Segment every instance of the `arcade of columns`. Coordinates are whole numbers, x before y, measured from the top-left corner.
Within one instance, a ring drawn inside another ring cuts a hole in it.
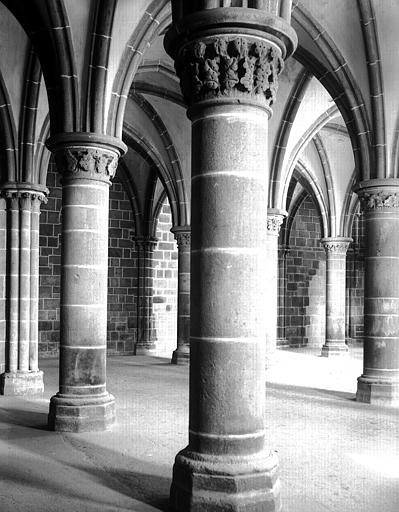
[[[240,6],[212,9],[213,1],[189,4],[180,0],[173,1],[173,22],[165,37],[165,48],[175,63],[192,128],[191,226],[177,225],[172,229],[178,244],[178,336],[171,362],[178,364],[190,363],[189,445],[176,455],[170,501],[175,511],[247,510],[252,511],[281,511],[277,457],[267,443],[265,424],[265,372],[276,345],[277,303],[278,233],[287,212],[266,205],[270,184],[268,169],[268,126],[273,104],[278,101],[278,77],[286,60],[294,51],[298,40],[290,24],[292,2],[282,1],[279,6],[261,0]],[[95,131],[54,131],[46,143],[62,176],[62,228],[60,370],[59,392],[51,398],[48,422],[51,429],[74,432],[106,429],[115,421],[115,399],[106,390],[107,255],[109,187],[121,156],[128,150],[120,138]],[[399,406],[399,283],[391,277],[399,274],[398,230],[399,180],[391,177],[370,177],[360,182],[357,190],[364,215],[366,231],[364,369],[358,380],[357,400]],[[1,393],[14,395],[43,391],[43,376],[38,367],[38,236],[40,203],[46,200],[47,188],[18,182],[2,184],[0,203],[0,261],[2,337],[7,344],[6,368],[1,377]],[[326,252],[326,334],[322,356],[345,354],[345,259],[351,239],[343,236],[327,236],[321,240]],[[141,264],[139,277],[141,337],[136,344],[136,354],[150,353],[154,346],[152,318],[152,260],[155,240],[145,237],[136,239]]]

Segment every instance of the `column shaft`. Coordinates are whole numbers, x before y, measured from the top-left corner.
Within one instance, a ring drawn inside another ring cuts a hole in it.
[[[30,261],[30,334],[29,338],[30,342],[29,347],[29,367],[31,371],[38,371],[38,319],[39,297],[39,244],[40,212],[40,205],[43,198],[37,197],[32,200],[31,219],[31,234]]]
[[[192,4],[190,16],[186,18],[182,2],[177,0],[173,2],[174,24],[165,37],[166,50],[175,59],[184,97],[189,106],[188,115],[192,122],[192,159],[190,377],[189,445],[176,456],[171,491],[171,506],[176,512],[251,511],[275,512],[281,510],[276,454],[268,448],[265,433],[265,372],[266,338],[268,318],[267,303],[269,272],[267,265],[267,233],[264,224],[267,217],[268,177],[268,122],[277,87],[277,76],[282,68],[286,47],[278,35],[282,31],[288,46],[295,47],[295,35],[282,19],[273,18],[273,28],[269,34],[269,3],[251,9],[230,7],[202,10],[202,4]]]
[[[349,351],[345,341],[345,316],[346,310],[345,306],[346,290],[346,253],[349,245],[352,239],[337,237],[332,238],[327,238],[322,240],[326,253],[326,327],[325,344],[323,345],[321,355],[326,357],[345,354]]]
[[[18,348],[19,326],[19,267],[20,263],[19,252],[19,199],[17,195],[12,195],[9,197],[10,207],[10,229],[9,282],[8,290],[9,290],[8,300],[9,304],[9,325],[8,330],[9,352],[8,372],[13,373],[18,370]]]
[[[53,136],[48,143],[49,148],[54,152],[58,169],[63,176],[61,287],[60,336],[60,391],[50,399],[49,428],[62,431],[89,431],[107,429],[115,420],[115,400],[106,390],[107,283],[108,263],[108,212],[110,179],[114,176],[119,155],[124,146],[118,139],[95,134],[72,133]]]
[[[269,270],[267,287],[268,291],[266,312],[267,310],[268,316],[266,338],[266,367],[271,366],[274,361],[277,344],[277,329],[278,307],[278,238],[280,230],[284,217],[284,213],[279,213],[272,209],[268,209],[267,230],[268,259],[267,266]]]
[[[287,262],[288,247],[284,246],[278,249],[278,307],[277,330],[277,345],[281,346],[289,344],[286,336],[286,295],[287,273]]]
[[[190,263],[190,256],[191,234],[190,227],[178,227],[171,230],[174,232],[178,247],[178,280],[177,303],[177,347],[172,356],[172,364],[188,364],[190,355]]]
[[[28,194],[24,194],[20,200],[20,238],[19,257],[20,261],[19,270],[19,332],[18,355],[18,366],[20,371],[29,371],[29,346],[30,324],[30,283],[31,279],[30,268],[31,227],[31,199]]]
[[[135,346],[135,355],[149,355],[153,354],[156,348],[156,340],[155,321],[153,311],[154,276],[153,259],[153,255],[157,242],[153,237],[135,239],[138,250],[138,263],[139,267],[138,288],[138,340]]]
[[[364,362],[363,373],[358,379],[357,400],[375,404],[399,406],[399,282],[397,278],[399,271],[399,180],[375,180],[363,183],[365,188],[358,190],[364,211],[366,241],[365,268],[364,338]]]
[[[0,193],[0,373],[4,372],[6,368],[6,293],[7,251],[6,252],[7,244],[6,199]]]
[[[37,334],[34,352],[31,342],[31,332],[32,320],[36,319],[36,326],[38,315],[38,302],[31,303],[31,288],[38,288],[38,272],[32,270],[32,255],[38,253],[39,237],[32,234],[32,204],[39,203],[44,200],[47,188],[26,183],[8,183],[4,186],[4,193],[8,198],[8,207],[5,213],[8,217],[9,235],[6,247],[6,277],[8,281],[5,285],[7,291],[6,298],[7,305],[6,352],[6,360],[5,371],[1,376],[1,393],[9,395],[24,395],[41,393],[43,389],[43,373],[38,369],[37,358]],[[31,356],[37,361],[31,366]]]

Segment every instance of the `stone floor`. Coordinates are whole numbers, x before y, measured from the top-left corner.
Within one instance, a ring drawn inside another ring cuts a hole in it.
[[[62,512],[127,511],[144,512],[166,510],[174,455],[187,442],[188,368],[171,366],[166,359],[145,357],[110,357],[108,367],[108,388],[117,398],[118,422],[109,433],[65,434],[49,432],[45,428],[49,397],[57,390],[57,360],[44,360],[40,366],[45,372],[45,397],[30,400],[0,397],[0,512]],[[315,351],[299,349],[278,351],[276,365],[268,372],[267,417],[270,445],[279,452],[284,512],[399,512],[399,410],[382,409],[354,402],[356,379],[361,369],[361,354],[359,349],[352,350],[350,358],[332,360],[318,357]]]

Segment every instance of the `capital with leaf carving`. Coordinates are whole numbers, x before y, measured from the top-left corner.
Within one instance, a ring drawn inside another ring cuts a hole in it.
[[[127,147],[120,139],[110,136],[100,134],[84,132],[73,132],[54,135],[48,139],[46,145],[50,151],[54,153],[58,171],[61,173],[64,179],[69,179],[78,178],[103,182],[110,183],[115,174],[117,168],[119,157],[124,155],[127,151]]]
[[[174,23],[165,38],[165,50],[175,61],[176,72],[181,81],[181,88],[187,105],[191,107],[199,103],[253,103],[264,107],[268,112],[275,99],[278,86],[278,76],[283,68],[283,62],[295,49],[297,42],[296,34],[289,24],[283,17],[271,15],[267,8],[227,7],[208,9],[199,7],[187,9],[184,2],[176,1],[174,5]]]

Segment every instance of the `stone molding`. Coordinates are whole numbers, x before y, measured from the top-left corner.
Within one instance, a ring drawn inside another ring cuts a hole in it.
[[[158,239],[150,237],[139,237],[134,239],[134,244],[135,242],[136,246],[139,251],[146,251],[150,252],[154,251],[157,245],[158,241]]]
[[[280,232],[280,230],[284,220],[284,216],[283,215],[273,214],[268,214],[267,221],[267,230],[268,234],[278,236]]]
[[[88,147],[72,147],[60,149],[56,151],[55,156],[57,167],[64,177],[78,177],[92,179],[109,182],[114,176],[118,165],[119,155],[115,152],[104,148]]]
[[[190,249],[191,245],[191,228],[189,227],[186,228],[182,227],[176,227],[171,230],[174,235],[176,241],[179,249],[183,249],[186,248]]]
[[[275,99],[278,86],[277,78],[284,66],[280,48],[265,40],[248,36],[220,35],[222,36],[205,37],[201,40],[188,43],[181,49],[176,58],[176,71],[181,81],[181,88],[187,104],[191,105],[200,101],[214,99],[249,97],[268,107],[272,105]]]
[[[360,196],[360,201],[363,212],[366,212],[372,210],[384,208],[399,208],[399,193],[396,193],[388,191],[383,191],[369,192],[363,191]]]
[[[41,190],[29,189],[15,188],[7,187],[0,190],[0,196],[10,200],[16,205],[18,204],[21,208],[25,203],[29,203],[37,201],[41,203],[47,203],[47,198],[48,190],[44,188]]]
[[[119,157],[124,155],[127,150],[127,146],[118,138],[102,134],[87,132],[71,132],[69,133],[61,133],[51,136],[46,143],[47,147],[55,156],[58,171],[67,179],[79,178],[106,182],[108,185],[114,176],[117,168]]]
[[[327,254],[329,253],[336,254],[346,255],[349,245],[353,240],[350,238],[333,238],[329,239],[322,239],[321,241]]]

